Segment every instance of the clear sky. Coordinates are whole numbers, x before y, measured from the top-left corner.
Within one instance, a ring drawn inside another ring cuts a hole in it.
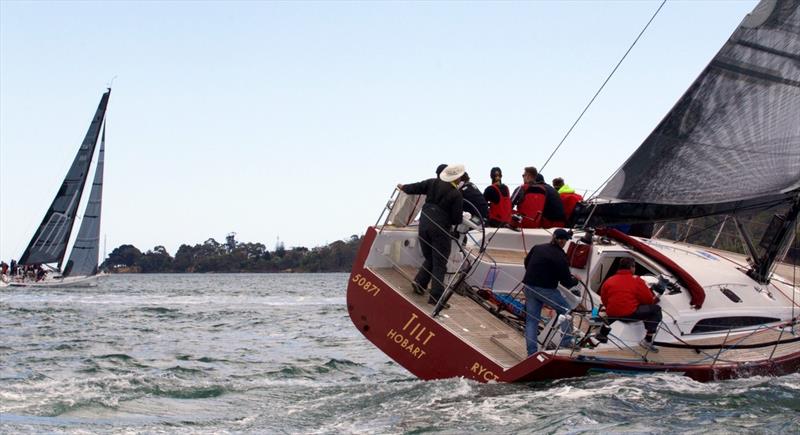
[[[93,2],[21,2],[0,0],[0,259],[19,258],[53,198],[81,142],[106,84],[116,75],[109,106],[102,229],[109,250],[126,242],[145,250],[163,244],[173,256],[181,243],[195,244],[236,231],[238,241],[262,242],[272,249],[278,236],[288,246],[317,246],[360,233],[375,222],[394,185],[431,177],[438,163],[464,163],[475,182],[484,188],[491,166],[502,167],[507,185],[519,185],[523,166],[540,167],[661,2],[641,1],[597,2],[232,2]],[[630,155],[668,111],[754,5],[755,1],[669,1],[543,174],[549,180],[559,175],[578,190],[594,190]]]

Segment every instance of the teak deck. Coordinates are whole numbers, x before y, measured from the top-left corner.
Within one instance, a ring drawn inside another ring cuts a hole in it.
[[[513,335],[518,333],[472,300],[457,294],[453,294],[449,301],[450,308],[442,311],[437,318],[438,322],[501,366],[508,368],[522,360],[519,355],[526,356],[524,340],[520,335],[519,345],[522,349],[521,353],[511,353],[493,341],[492,336],[505,334]],[[427,303],[429,296],[414,294],[411,284],[415,270],[408,268],[401,269],[391,268],[370,269],[396,291],[422,311],[430,314],[434,307]]]

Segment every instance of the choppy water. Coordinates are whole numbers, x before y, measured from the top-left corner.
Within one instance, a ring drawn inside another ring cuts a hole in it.
[[[420,382],[373,347],[351,326],[345,305],[346,274],[252,275],[114,275],[93,289],[47,290],[2,289],[0,298],[0,432],[85,432],[206,433],[243,432],[276,433],[371,433],[436,432],[457,433],[487,431],[495,433],[658,432],[715,432],[800,433],[800,373],[772,379],[763,377],[703,384],[679,376],[662,374],[630,377],[610,375],[527,385],[481,384],[461,379]]]

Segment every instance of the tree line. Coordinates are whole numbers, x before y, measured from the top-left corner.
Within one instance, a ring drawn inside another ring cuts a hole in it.
[[[298,247],[286,249],[282,243],[276,244],[275,249],[270,252],[263,243],[242,243],[235,240],[234,235],[230,233],[223,244],[212,238],[193,246],[182,244],[173,258],[162,245],[143,252],[133,245],[125,244],[115,248],[101,266],[103,270],[114,272],[167,273],[246,272],[350,272],[363,237],[353,235],[347,240],[339,240],[324,246],[312,248]],[[746,253],[739,233],[733,221],[722,216],[716,216],[685,221],[665,223],[658,237],[707,246],[735,252]],[[750,233],[757,247],[761,237],[766,231],[775,213],[762,212],[745,220],[745,231]],[[784,260],[789,263],[800,264],[800,235],[797,235]]]
[[[130,244],[124,244],[114,249],[102,264],[101,269],[111,272],[150,273],[187,273],[288,272],[349,272],[363,237],[353,235],[347,240],[339,240],[324,246],[309,249],[305,247],[294,247],[287,250],[280,241],[271,252],[261,243],[244,243],[236,241],[233,234],[227,236],[225,242],[221,243],[212,238],[193,246],[182,244],[173,257],[164,247],[159,245],[145,252]]]

